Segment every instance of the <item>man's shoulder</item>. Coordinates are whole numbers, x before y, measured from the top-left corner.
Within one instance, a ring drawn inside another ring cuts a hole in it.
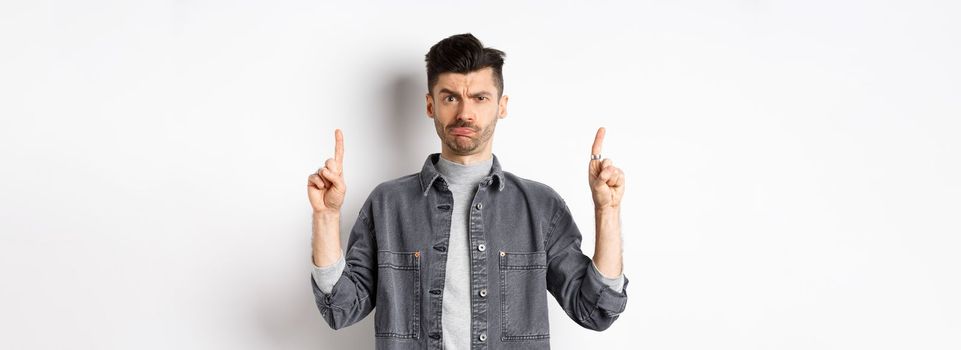
[[[413,173],[384,181],[375,186],[371,192],[371,197],[381,196],[389,194],[391,195],[395,195],[407,193],[415,194],[421,189],[422,185],[420,182],[420,173]]]
[[[503,171],[505,183],[505,191],[511,187],[516,187],[516,191],[520,192],[524,196],[530,199],[539,200],[554,203],[564,203],[563,199],[557,191],[545,183],[535,180],[519,176],[511,172]]]

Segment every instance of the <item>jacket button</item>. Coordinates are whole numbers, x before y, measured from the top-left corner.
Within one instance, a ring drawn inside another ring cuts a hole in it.
[[[479,295],[482,297],[486,297],[487,295],[487,289],[482,289],[479,291]]]
[[[486,246],[483,244],[479,244],[477,248],[480,251],[484,251],[486,250]]]
[[[478,339],[482,342],[486,341],[487,337],[486,333],[481,333],[478,337]]]
[[[433,248],[438,251],[445,252],[447,250],[445,245],[437,245],[433,247]]]
[[[431,289],[429,292],[430,294],[437,295],[441,294],[443,292],[439,289]]]
[[[479,210],[482,209],[483,206],[482,203],[478,203],[474,206]]]
[[[431,338],[436,340],[441,338],[441,335],[438,333],[433,333],[429,335],[430,337]]]

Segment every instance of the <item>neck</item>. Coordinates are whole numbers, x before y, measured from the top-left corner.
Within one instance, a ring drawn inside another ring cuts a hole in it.
[[[446,145],[442,146],[441,157],[452,162],[464,165],[470,165],[479,162],[487,161],[492,158],[492,148],[490,142],[480,150],[471,154],[462,154],[456,153],[447,147]]]

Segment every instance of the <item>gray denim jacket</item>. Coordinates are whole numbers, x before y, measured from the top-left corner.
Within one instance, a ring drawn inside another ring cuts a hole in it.
[[[564,200],[549,186],[502,171],[495,154],[490,174],[481,181],[470,208],[468,238],[470,248],[472,349],[549,349],[548,290],[571,319],[585,328],[599,331],[609,328],[625,308],[627,277],[621,292],[616,292],[605,285],[600,274],[590,266],[592,261],[580,251],[581,235]],[[427,157],[421,172],[382,183],[372,191],[363,205],[350,234],[345,255],[346,267],[330,293],[323,293],[311,279],[316,303],[324,319],[334,330],[349,326],[366,317],[375,307],[375,339],[377,349],[443,349],[441,317],[447,247],[453,198],[444,179],[435,168],[439,153]]]

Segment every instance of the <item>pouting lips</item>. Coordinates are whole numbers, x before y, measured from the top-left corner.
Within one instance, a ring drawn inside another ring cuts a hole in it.
[[[451,131],[452,134],[459,136],[466,136],[471,135],[475,133],[473,129],[466,127],[456,127],[458,128],[453,128]]]

